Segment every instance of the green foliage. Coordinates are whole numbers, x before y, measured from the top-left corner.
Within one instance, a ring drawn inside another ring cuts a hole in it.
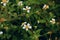
[[[1,0],[0,1],[0,40],[40,40],[40,36],[41,37],[45,37],[41,39],[41,40],[45,40],[44,38],[48,38],[46,40],[47,40],[52,36],[54,35],[54,37],[56,37],[60,38],[60,4],[56,2],[60,2],[59,1],[53,0],[22,0],[22,2],[21,4],[21,0],[9,0],[9,1],[7,4],[5,1],[6,5],[3,4],[5,3]],[[28,22],[26,24],[22,24],[25,22]],[[28,28],[31,27],[33,28]],[[27,7],[28,5],[28,9]],[[1,3],[2,2],[4,3]],[[29,8],[30,7],[32,8]],[[23,9],[24,8],[26,9]],[[23,28],[24,27],[26,28]]]

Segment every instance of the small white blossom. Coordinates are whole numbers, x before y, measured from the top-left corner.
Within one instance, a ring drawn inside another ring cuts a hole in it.
[[[55,24],[55,19],[51,18],[53,19],[49,21],[53,24]]]
[[[25,6],[27,7],[22,9],[25,10],[26,10],[28,14],[30,11],[31,7]]]
[[[23,5],[23,1],[19,1],[21,2],[18,2],[18,6],[22,6]]]
[[[8,0],[2,0],[1,4],[3,4],[3,6],[7,6],[5,5],[10,1]]]
[[[45,9],[45,10],[49,8],[49,5],[44,4],[43,9]]]
[[[40,22],[40,20],[37,20],[38,25]]]
[[[0,35],[3,34],[3,31],[0,31]]]
[[[32,28],[32,26],[30,24],[25,22],[25,23],[21,25],[23,25],[23,29],[26,29],[26,31],[29,31],[27,30]]]

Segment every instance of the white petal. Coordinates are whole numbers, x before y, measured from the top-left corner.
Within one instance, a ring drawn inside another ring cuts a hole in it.
[[[38,23],[40,23],[39,19],[37,22]]]
[[[25,27],[22,28],[25,29]]]
[[[0,34],[3,34],[2,30],[1,32],[0,30]]]
[[[26,27],[26,25],[23,26]]]
[[[46,6],[46,3],[43,7],[43,10]]]
[[[51,19],[54,21],[55,21],[55,19]]]
[[[28,9],[28,6],[25,7]]]
[[[31,10],[27,10],[27,13],[31,12],[29,11]]]
[[[2,1],[1,4],[3,3]]]
[[[52,22],[51,20],[50,22]]]
[[[29,22],[27,25],[30,26]]]
[[[26,8],[23,8],[23,10],[26,10]]]
[[[30,9],[31,9],[31,7],[27,8]]]
[[[29,26],[30,29],[33,27]]]
[[[3,3],[3,6],[6,6],[6,3]]]
[[[28,29],[25,30],[28,31]]]
[[[32,28],[28,22],[27,26],[31,29]]]

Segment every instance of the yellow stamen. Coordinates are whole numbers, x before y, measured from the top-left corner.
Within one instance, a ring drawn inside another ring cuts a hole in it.
[[[26,24],[26,29],[28,29],[29,28]]]

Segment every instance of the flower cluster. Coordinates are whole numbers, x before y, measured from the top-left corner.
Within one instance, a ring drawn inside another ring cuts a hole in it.
[[[27,11],[27,13],[31,13],[30,12],[31,7],[25,6],[27,7],[22,9]],[[22,6],[23,5],[23,1],[19,1],[21,2],[18,2],[18,6]]]
[[[35,1],[31,0],[0,0],[1,1],[0,4],[1,4],[0,7],[0,40],[6,39],[7,40],[29,40],[27,39],[32,40],[44,40],[44,38],[48,38],[48,39],[45,40],[51,40],[53,39],[49,39],[52,38],[51,36],[51,34],[53,37],[55,35],[55,36],[58,36],[58,38],[60,34],[58,33],[60,33],[59,29],[60,31],[60,22],[59,15],[60,17],[59,13],[59,9],[58,6],[60,5],[56,5],[59,3],[56,4],[56,1],[53,2],[52,0],[33,0]],[[44,36],[43,37],[43,38],[40,37]],[[55,34],[57,34],[59,35],[56,35]],[[52,34],[53,34],[54,34],[54,35],[53,35]],[[57,37],[56,39],[57,40]],[[55,39],[55,37],[54,38]]]
[[[22,9],[25,10],[26,10],[28,14],[30,11],[31,7],[25,6],[27,7]]]
[[[10,1],[8,0],[2,0],[1,4],[3,4],[3,6],[7,6],[5,5]],[[27,13],[31,13],[30,12],[31,7],[25,6],[27,7],[22,9],[27,11]],[[23,1],[19,1],[17,4],[18,6],[22,6],[23,5]]]
[[[49,9],[49,5],[45,4],[44,4],[43,8],[44,10]]]
[[[56,23],[54,18],[51,18],[53,19],[49,21],[53,24],[55,24]]]
[[[3,4],[3,6],[7,6],[5,5],[10,1],[8,0],[2,0],[1,4]]]
[[[27,32],[29,28],[30,30],[32,27],[29,23],[25,22],[23,22],[21,26],[23,26],[23,29],[26,29]]]
[[[19,1],[17,5],[20,6],[24,5],[23,4],[23,1]]]

